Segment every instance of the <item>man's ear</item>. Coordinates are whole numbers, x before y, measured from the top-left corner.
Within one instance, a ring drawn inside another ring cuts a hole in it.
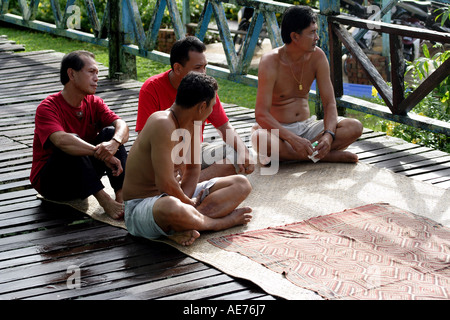
[[[74,76],[74,69],[72,68],[68,68],[67,71],[68,78],[71,80],[73,80]]]
[[[291,32],[290,35],[292,42],[296,42],[299,38],[300,35],[296,32]]]
[[[206,101],[203,101],[199,103],[199,113],[203,113],[206,109],[207,108],[207,104]]]
[[[174,62],[173,68],[172,68],[175,74],[176,73],[178,75],[180,74],[183,67],[180,63],[176,62],[175,64]]]

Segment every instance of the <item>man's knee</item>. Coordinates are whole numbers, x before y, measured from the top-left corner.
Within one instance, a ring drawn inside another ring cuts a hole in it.
[[[95,143],[99,143],[104,142],[111,140],[115,133],[115,129],[113,126],[109,126],[102,129],[97,136],[96,139]]]
[[[363,131],[363,126],[361,122],[359,120],[351,118],[346,119],[341,122],[342,127],[346,128],[347,134],[350,139],[355,140],[361,136]]]
[[[180,211],[181,207],[182,204],[180,200],[175,197],[169,196],[166,196],[159,198],[155,203],[153,207],[153,214],[155,218],[155,221],[158,216],[164,216],[165,219],[169,219],[175,215]]]
[[[153,207],[153,213],[155,220],[159,219],[163,219],[171,225],[176,224],[185,219],[189,213],[188,210],[194,207],[184,203],[176,197],[170,196],[164,196],[156,201]]]
[[[195,213],[196,209],[190,205],[186,204],[182,202],[178,198],[171,196],[166,196],[161,198],[156,201],[153,207],[153,216],[156,223],[166,232],[172,231],[177,232],[187,230],[192,223],[196,218]]]
[[[233,184],[234,182],[234,188],[232,189],[236,190],[237,194],[241,194],[243,196],[247,197],[250,193],[252,191],[252,187],[249,181],[245,176],[241,175],[237,175],[233,177],[234,179]]]
[[[353,136],[355,140],[361,136],[363,131],[363,126],[361,122],[359,120],[355,119],[350,119],[351,121],[351,125]]]

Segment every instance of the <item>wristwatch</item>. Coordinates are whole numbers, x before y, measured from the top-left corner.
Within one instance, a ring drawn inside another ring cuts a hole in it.
[[[329,130],[324,130],[323,135],[325,135],[327,133],[331,135],[332,137],[333,142],[335,139],[335,133]]]
[[[122,141],[118,139],[114,136],[112,139],[113,140],[119,143],[119,145],[122,145]]]

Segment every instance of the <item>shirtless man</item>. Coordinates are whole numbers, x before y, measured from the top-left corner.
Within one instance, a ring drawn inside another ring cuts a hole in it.
[[[330,78],[329,66],[325,53],[315,45],[318,41],[316,17],[311,8],[302,6],[297,6],[287,9],[283,17],[281,28],[281,34],[285,45],[275,49],[263,56],[259,64],[258,85],[255,112],[257,124],[252,135],[253,146],[258,147],[262,138],[267,142],[267,150],[258,150],[260,154],[270,156],[271,144],[279,143],[279,160],[305,160],[316,151],[315,158],[323,161],[334,162],[358,162],[357,155],[344,150],[362,134],[363,127],[358,120],[338,117],[334,92]],[[324,119],[319,121],[310,116],[308,101],[308,94],[314,78],[319,89],[324,109]],[[311,144],[315,141],[319,142],[315,148]],[[275,130],[271,135],[273,129],[279,130],[277,135]]]
[[[211,77],[204,74],[191,72],[183,78],[178,88],[175,102],[168,110],[154,112],[148,119],[129,152],[123,189],[123,195],[125,202],[125,223],[130,234],[150,239],[156,239],[162,236],[166,236],[182,245],[190,245],[200,236],[199,231],[210,230],[223,230],[234,226],[249,223],[251,209],[247,207],[235,209],[247,197],[251,190],[251,185],[245,176],[238,175],[216,178],[198,183],[201,165],[200,158],[201,126],[212,111],[217,91],[217,82]]]

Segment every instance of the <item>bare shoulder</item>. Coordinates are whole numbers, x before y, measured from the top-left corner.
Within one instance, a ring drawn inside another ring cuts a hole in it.
[[[322,63],[326,62],[328,67],[328,61],[327,57],[325,53],[321,48],[317,47],[316,47],[311,56],[311,62],[314,63],[318,63],[322,64]]]
[[[276,72],[280,64],[280,48],[276,48],[264,54],[261,58],[259,66],[259,73],[265,73]]]
[[[261,58],[260,63],[264,65],[271,66],[277,66],[280,62],[280,48],[275,48],[270,51],[265,53]]]
[[[148,119],[143,129],[140,134],[155,136],[160,137],[171,134],[175,128],[175,125],[169,116],[169,112],[165,111],[157,111],[151,115]]]

